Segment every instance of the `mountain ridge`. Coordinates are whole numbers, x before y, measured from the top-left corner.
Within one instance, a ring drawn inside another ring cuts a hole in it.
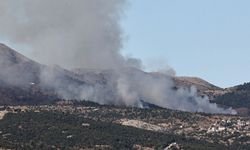
[[[107,89],[113,82],[109,83],[110,78],[116,75],[115,71],[111,70],[83,69],[77,69],[69,70],[62,68],[59,66],[49,66],[40,64],[28,58],[3,44],[0,44],[0,92],[0,98],[1,96],[0,104],[34,104],[47,103],[57,99],[67,98],[68,99],[79,99],[81,96],[82,85],[87,85],[96,87],[100,90]],[[227,93],[231,92],[234,88],[223,89],[212,84],[200,78],[194,77],[186,77],[168,76],[163,74],[150,72],[146,72],[133,68],[128,68],[125,70],[130,71],[130,75],[140,73],[155,77],[170,78],[173,80],[175,88],[189,88],[193,86],[197,88],[198,95],[205,97],[206,95],[211,102],[218,97]],[[111,89],[110,91],[106,91],[109,95],[105,95],[107,99],[114,94]],[[53,77],[50,78],[49,74],[53,74]]]

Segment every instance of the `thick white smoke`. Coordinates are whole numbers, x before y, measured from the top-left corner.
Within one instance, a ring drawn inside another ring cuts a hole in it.
[[[39,62],[49,64],[60,64],[60,66],[68,68],[76,67],[89,68],[109,68],[124,65],[125,61],[119,52],[122,46],[122,31],[119,24],[120,17],[123,15],[123,9],[126,5],[126,0],[20,0],[16,1],[12,0],[0,0],[0,11],[1,19],[0,32],[3,37],[17,44],[28,44],[32,50],[32,52],[29,56]]]
[[[56,64],[68,69],[71,68],[87,68],[104,70],[111,69],[109,73],[102,72],[98,74],[95,73],[88,75],[81,73],[75,76],[70,75],[71,73],[56,67],[48,68],[44,68],[40,76],[43,85],[55,88],[59,94],[66,98],[86,99],[102,103],[124,104],[130,106],[140,106],[141,100],[165,107],[188,111],[197,111],[215,113],[230,113],[234,111],[221,109],[214,104],[210,104],[207,99],[199,98],[194,89],[185,89],[173,90],[174,84],[169,76],[159,77],[137,70],[140,66],[140,61],[136,59],[123,57],[120,53],[122,46],[123,33],[119,23],[127,3],[127,0],[20,0],[16,1],[12,0],[0,0],[0,36],[16,44],[24,44],[29,46],[31,51],[29,56],[40,63],[51,64]],[[73,77],[83,82],[71,82]],[[93,77],[98,78],[94,83]]]

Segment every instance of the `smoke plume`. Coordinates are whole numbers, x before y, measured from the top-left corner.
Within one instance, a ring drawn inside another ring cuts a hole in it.
[[[62,97],[70,99],[85,99],[104,104],[121,104],[129,106],[141,106],[143,101],[158,105],[163,107],[189,111],[196,111],[214,113],[232,113],[233,111],[220,108],[214,104],[210,104],[208,99],[197,96],[195,88],[188,89],[182,88],[177,90],[173,90],[174,84],[169,74],[159,77],[139,70],[141,66],[141,61],[134,58],[125,58],[120,53],[122,46],[123,32],[119,23],[127,6],[127,0],[23,0],[0,0],[0,33],[2,37],[16,44],[24,44],[28,46],[30,51],[29,56],[38,62],[49,65],[54,64],[59,65],[66,69],[81,68],[85,69],[70,71],[57,67],[46,67],[42,69],[40,76],[41,84],[44,86],[54,88]],[[164,71],[166,73],[171,72],[173,74],[174,70]],[[86,71],[86,68],[95,70],[90,71]]]
[[[123,14],[123,9],[126,5],[126,0],[75,0],[71,1],[67,0],[22,0],[18,1],[8,0],[1,0],[0,6],[1,22],[1,27],[0,31],[1,35],[14,43],[22,44],[24,43],[29,45],[32,52],[29,56],[39,62],[47,64],[60,64],[60,66],[67,68],[79,67],[84,68],[112,68],[123,65],[125,62],[124,58],[120,55],[119,51],[122,47],[122,31],[119,22],[120,19]]]

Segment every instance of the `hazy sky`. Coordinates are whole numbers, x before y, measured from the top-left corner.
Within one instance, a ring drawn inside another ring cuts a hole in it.
[[[131,0],[130,5],[126,13],[126,17],[122,24],[128,37],[123,50],[123,54],[130,54],[143,60],[147,68],[155,69],[161,65],[156,65],[158,62],[169,65],[174,68],[179,76],[197,76],[205,79],[216,85],[223,87],[227,87],[241,83],[250,81],[250,0],[156,0]]]

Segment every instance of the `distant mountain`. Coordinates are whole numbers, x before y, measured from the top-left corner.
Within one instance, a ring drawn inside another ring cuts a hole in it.
[[[84,89],[86,86],[95,88],[96,89],[90,92],[104,92],[105,94],[95,98],[99,100],[100,99],[110,100],[111,104],[116,95],[114,92],[112,79],[117,77],[117,72],[113,70],[79,69],[67,70],[57,66],[48,66],[40,64],[24,56],[3,44],[0,44],[0,105],[7,104],[43,104],[52,102],[57,99],[80,99],[84,93],[81,92],[88,89]],[[202,96],[208,96],[211,101],[226,106],[230,106],[241,109],[245,108],[249,109],[249,85],[247,84],[231,88],[225,89],[220,88],[202,79],[194,77],[172,77],[159,73],[149,73],[133,68],[125,68],[129,76],[133,76],[139,74],[143,74],[157,78],[172,78],[174,83],[174,88],[188,87],[195,86],[199,95]],[[156,106],[145,102],[140,104],[141,105],[156,107]]]

